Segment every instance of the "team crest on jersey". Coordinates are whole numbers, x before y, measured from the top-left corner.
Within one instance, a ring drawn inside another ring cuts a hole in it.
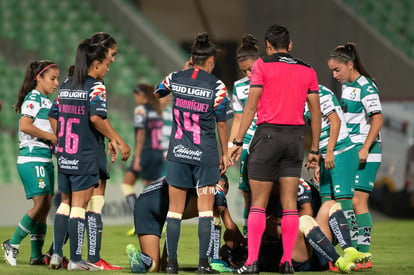
[[[356,89],[353,89],[350,93],[350,97],[351,99],[355,99],[356,97]]]
[[[46,186],[46,184],[45,184],[43,179],[39,179],[38,186],[40,189],[44,189]]]

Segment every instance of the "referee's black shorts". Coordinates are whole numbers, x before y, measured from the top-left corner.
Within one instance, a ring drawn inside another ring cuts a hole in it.
[[[261,181],[276,181],[280,177],[300,177],[301,173],[304,154],[303,125],[287,125],[265,124],[259,124],[250,146],[250,153],[248,161],[248,175],[250,179]]]

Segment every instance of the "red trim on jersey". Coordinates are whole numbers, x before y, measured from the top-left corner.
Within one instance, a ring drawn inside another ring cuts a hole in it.
[[[199,71],[199,68],[194,68],[193,75],[192,73],[191,79],[196,79],[197,76]]]

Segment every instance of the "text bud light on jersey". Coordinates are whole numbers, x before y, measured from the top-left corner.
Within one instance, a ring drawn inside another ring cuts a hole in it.
[[[183,94],[191,95],[202,98],[211,98],[212,96],[212,91],[207,89],[203,89],[198,87],[194,87],[181,85],[172,84],[172,91]]]

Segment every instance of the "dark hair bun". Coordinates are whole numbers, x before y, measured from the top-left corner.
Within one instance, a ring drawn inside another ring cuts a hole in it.
[[[205,33],[198,34],[196,38],[196,42],[200,44],[202,44],[209,43],[209,39],[208,34],[207,32],[203,32]]]
[[[251,34],[247,34],[243,36],[242,41],[242,46],[244,47],[251,48],[256,47],[257,41],[257,39]]]

